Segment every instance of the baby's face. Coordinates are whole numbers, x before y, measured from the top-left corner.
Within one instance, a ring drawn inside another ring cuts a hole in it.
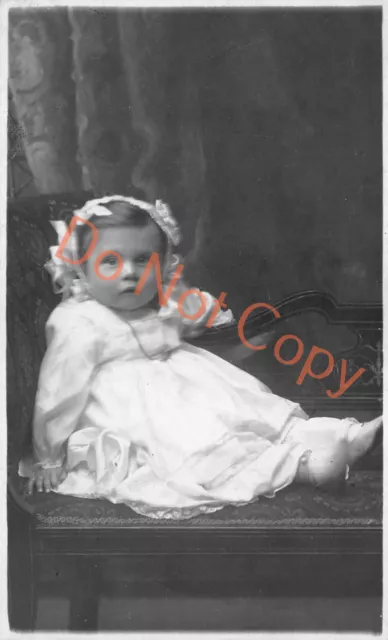
[[[144,227],[121,227],[98,229],[98,240],[93,252],[89,258],[86,267],[86,274],[91,294],[98,302],[115,309],[133,311],[145,306],[154,299],[157,292],[157,281],[154,267],[150,272],[140,294],[133,293],[153,252],[158,254],[162,270],[163,261],[161,254],[162,242],[158,228],[154,225]],[[122,270],[118,269],[121,261],[111,252],[116,252],[122,259]],[[113,279],[106,279],[111,277],[118,272],[118,276]],[[107,253],[98,261],[103,252]]]

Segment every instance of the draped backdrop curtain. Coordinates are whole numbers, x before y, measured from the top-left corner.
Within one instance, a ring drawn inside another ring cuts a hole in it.
[[[162,198],[169,203],[182,226],[184,241],[182,252],[188,254],[194,283],[215,293],[227,291],[229,304],[238,313],[257,300],[273,302],[302,289],[320,289],[331,292],[341,301],[379,301],[381,289],[381,10],[213,11],[68,8],[56,8],[11,10],[9,16],[9,83],[23,136],[26,155],[38,192],[50,194],[91,190],[94,194],[125,193],[148,199]]]
[[[191,17],[191,29],[185,28],[186,16],[150,11],[102,11],[91,9],[56,8],[48,9],[14,10],[10,12],[10,65],[9,82],[19,121],[24,129],[25,152],[38,192],[52,194],[86,190],[98,195],[109,193],[125,193],[152,200],[159,198],[167,200],[175,210],[185,209],[185,236],[190,240],[186,246],[192,245],[199,211],[205,211],[203,179],[204,165],[196,89],[198,84],[195,54],[201,51],[195,26],[196,17]]]

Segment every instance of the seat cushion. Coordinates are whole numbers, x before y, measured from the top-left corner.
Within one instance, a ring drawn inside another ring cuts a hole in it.
[[[240,507],[227,507],[215,513],[178,521],[181,527],[190,528],[200,527],[219,528],[237,527],[265,529],[272,527],[292,528],[299,527],[380,527],[382,523],[382,473],[378,471],[353,471],[345,484],[335,492],[330,493],[308,487],[293,485],[281,491],[273,499],[261,498],[248,505]],[[26,481],[16,478],[18,492],[23,494],[27,504],[34,512],[37,519],[39,528],[63,527],[88,528],[138,528],[167,527],[177,525],[177,520],[156,520],[140,516],[124,505],[114,505],[108,501],[80,499],[51,493],[26,496]]]

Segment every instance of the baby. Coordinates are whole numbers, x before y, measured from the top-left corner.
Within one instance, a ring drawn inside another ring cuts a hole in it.
[[[354,419],[308,418],[299,405],[272,393],[263,383],[217,356],[184,341],[203,330],[211,315],[214,327],[234,321],[230,311],[217,310],[217,301],[209,293],[191,294],[182,279],[173,287],[169,286],[180,259],[173,253],[180,240],[179,228],[168,207],[158,200],[154,205],[123,196],[114,196],[88,202],[73,220],[71,234],[64,223],[54,222],[62,247],[51,247],[51,260],[47,265],[56,288],[65,297],[48,319],[46,330],[48,347],[41,368],[33,422],[33,459],[22,459],[18,473],[29,478],[29,491],[52,491],[82,497],[103,497],[114,503],[124,503],[140,514],[155,518],[183,518],[217,510],[229,504],[245,504],[262,496],[270,497],[293,482],[305,482],[317,486],[347,476],[349,467],[370,447],[381,424],[381,417],[363,425]],[[158,268],[160,264],[163,290],[158,291]]]

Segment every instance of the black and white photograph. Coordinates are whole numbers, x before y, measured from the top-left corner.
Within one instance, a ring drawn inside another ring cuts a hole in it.
[[[96,633],[231,633],[233,637],[278,633],[384,635],[382,587],[383,577],[383,8],[381,4],[223,4],[59,3],[8,2],[2,46],[7,58],[3,86],[7,144],[4,152],[4,283],[4,345],[7,496],[7,632]]]

